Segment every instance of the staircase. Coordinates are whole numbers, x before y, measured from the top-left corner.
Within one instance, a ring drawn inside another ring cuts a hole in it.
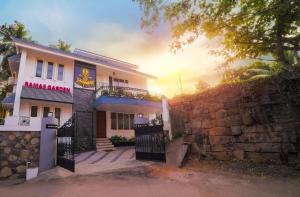
[[[111,151],[116,150],[116,149],[109,139],[107,138],[96,138],[96,147],[97,151]]]

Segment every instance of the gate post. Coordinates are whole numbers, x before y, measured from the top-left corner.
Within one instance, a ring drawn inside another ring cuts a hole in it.
[[[56,118],[50,117],[44,117],[46,118],[42,118],[41,126],[40,143],[40,149],[39,168],[39,172],[42,172],[50,169],[55,167],[56,165],[56,161],[57,141],[57,137],[56,137],[58,121]]]

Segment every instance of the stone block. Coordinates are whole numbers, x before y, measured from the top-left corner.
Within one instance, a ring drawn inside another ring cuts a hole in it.
[[[11,168],[7,167],[5,167],[1,169],[0,173],[0,177],[2,178],[6,178],[12,175],[12,171]]]
[[[4,153],[7,154],[9,154],[11,152],[11,148],[9,147],[5,147],[4,149]]]
[[[247,152],[246,154],[248,159],[254,162],[261,163],[275,163],[279,164],[282,163],[280,156],[280,153],[263,153],[251,152]]]
[[[232,154],[229,152],[211,152],[209,153],[214,159],[224,161],[228,161],[232,159]]]
[[[230,116],[230,121],[232,126],[239,126],[243,125],[243,123],[242,119],[240,115],[232,115],[234,116]]]
[[[24,149],[20,151],[20,157],[23,159],[27,159],[29,155],[29,150]]]
[[[240,160],[244,160],[245,158],[245,151],[241,150],[235,150],[234,152],[233,150],[233,155],[236,159]]]
[[[231,146],[218,144],[214,144],[216,145],[211,145],[210,147],[210,151],[215,152],[222,152],[227,151],[225,152],[231,151],[232,147],[231,149]]]
[[[253,125],[255,123],[255,119],[253,117],[253,113],[250,108],[247,108],[241,111],[242,116],[242,120],[244,124],[248,126],[249,125]]]
[[[231,125],[230,118],[226,117],[228,118],[216,119],[215,122],[215,126],[220,127],[230,127]]]
[[[215,128],[211,128],[209,131],[209,135],[220,136],[227,136],[232,134],[231,131],[231,129],[230,128],[222,127],[213,127]]]
[[[27,170],[26,169],[25,165],[20,165],[16,167],[17,172],[19,173],[23,173]]]
[[[212,127],[211,122],[209,119],[204,119],[202,122],[201,128],[206,129],[208,129]]]
[[[31,140],[31,144],[34,145],[38,144],[39,142],[39,138],[34,138],[32,139]]]
[[[231,136],[209,136],[210,144],[229,144],[234,142],[235,141],[233,137]]]
[[[227,110],[228,117],[229,116],[236,115],[240,114],[240,110],[237,106],[236,108],[232,108]]]
[[[19,158],[15,155],[12,154],[8,156],[8,160],[12,162],[13,161],[15,161]]]
[[[242,134],[242,127],[240,126],[231,126],[231,130],[232,134],[233,135],[237,136]]]
[[[221,119],[225,118],[226,114],[226,110],[222,109],[220,110],[219,110],[215,113],[216,117],[216,119]]]

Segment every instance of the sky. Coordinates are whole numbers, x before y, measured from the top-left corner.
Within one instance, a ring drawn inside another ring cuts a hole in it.
[[[175,53],[170,52],[170,46],[172,39],[170,34],[168,25],[164,24],[156,31],[152,34],[146,33],[146,31],[140,28],[140,19],[143,13],[138,4],[129,0],[114,0],[108,1],[88,0],[46,0],[42,1],[38,0],[0,0],[0,24],[11,23],[15,20],[24,23],[33,39],[45,45],[56,43],[59,38],[72,44],[72,49],[77,48],[83,49],[139,65],[139,70],[143,72],[157,76],[158,80],[148,80],[149,89],[157,93],[162,93],[169,97],[183,93],[190,93],[194,91],[198,80],[200,79],[205,81],[212,85],[218,84],[220,76],[216,69],[218,65],[222,63],[222,59],[209,53],[218,44],[201,36],[196,42]]]

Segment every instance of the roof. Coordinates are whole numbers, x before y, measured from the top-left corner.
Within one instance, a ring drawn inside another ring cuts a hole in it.
[[[15,94],[11,94],[13,95],[6,96],[1,102],[3,104],[10,104],[14,103],[15,99]]]
[[[118,70],[134,74],[143,76],[149,78],[156,79],[156,77],[155,76],[140,72],[133,68],[138,68],[138,66],[119,60],[118,60],[101,55],[86,51],[80,49],[76,49],[74,53],[72,52],[67,52],[59,49],[46,46],[37,43],[24,40],[16,38],[13,39],[14,42],[17,47],[22,47],[29,48],[37,50],[43,50],[46,52],[54,53],[57,55],[59,55],[67,57],[71,59],[97,65],[104,66]]]
[[[57,90],[40,89],[31,87],[27,87],[23,86],[22,89],[21,94],[21,98],[26,99],[39,100],[55,102],[64,103],[68,103],[72,104],[73,102],[73,98],[70,92],[56,91]]]

